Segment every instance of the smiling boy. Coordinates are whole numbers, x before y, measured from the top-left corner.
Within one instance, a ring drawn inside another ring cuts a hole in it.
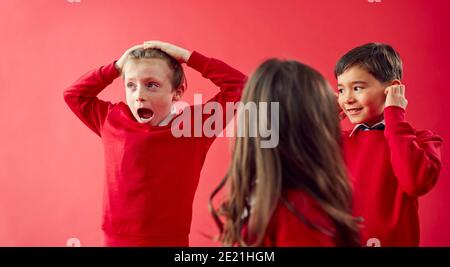
[[[398,54],[391,46],[385,44],[371,43],[353,49],[344,55],[335,65],[335,74],[338,84],[338,102],[343,112],[354,126],[353,130],[343,133],[344,152],[347,165],[353,186],[354,215],[363,218],[361,231],[362,245],[376,241],[382,246],[418,246],[420,239],[418,208],[418,197],[424,195],[435,185],[441,169],[440,150],[442,139],[431,131],[414,129],[405,119],[405,111],[408,102],[405,97],[405,87],[401,82],[403,69],[401,60]]]

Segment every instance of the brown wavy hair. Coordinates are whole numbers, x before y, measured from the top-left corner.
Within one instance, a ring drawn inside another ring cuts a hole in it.
[[[351,190],[344,165],[341,148],[341,134],[336,99],[329,85],[320,73],[308,66],[296,61],[283,61],[276,59],[270,59],[261,64],[246,84],[242,100],[243,104],[254,102],[258,106],[260,102],[279,102],[279,119],[273,122],[270,115],[266,117],[268,126],[278,128],[279,142],[275,148],[261,148],[261,141],[265,139],[260,136],[252,137],[246,136],[237,138],[234,145],[231,164],[225,177],[212,194],[209,201],[209,208],[220,231],[218,238],[224,246],[260,246],[272,215],[279,201],[284,204],[301,220],[309,226],[332,237],[337,246],[359,246],[358,224],[356,219],[351,215]],[[299,189],[308,194],[316,201],[332,221],[335,231],[330,232],[304,217],[284,197],[286,190]],[[214,198],[226,184],[229,189],[225,199],[216,210],[213,204]],[[253,242],[249,242],[241,235],[244,225],[248,226],[249,235],[255,237]],[[242,125],[248,134],[249,123]]]

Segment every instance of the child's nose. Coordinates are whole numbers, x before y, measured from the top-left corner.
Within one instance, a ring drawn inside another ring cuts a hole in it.
[[[136,101],[140,102],[145,101],[145,99],[144,90],[142,88],[138,87],[137,94],[137,96]]]
[[[347,92],[346,94],[345,92],[344,98],[345,102],[350,103],[355,101],[354,97],[352,93],[353,92]]]

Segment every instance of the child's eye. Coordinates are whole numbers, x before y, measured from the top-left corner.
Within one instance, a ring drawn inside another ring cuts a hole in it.
[[[344,92],[344,89],[339,89],[338,87],[338,93],[341,94]]]
[[[354,91],[360,91],[360,90],[364,88],[361,88],[363,87],[358,86],[354,87]]]
[[[126,87],[131,89],[135,87],[135,84],[130,82],[131,83],[127,83],[126,86]]]
[[[151,82],[146,84],[147,88],[156,88],[160,86],[157,84],[157,83]]]

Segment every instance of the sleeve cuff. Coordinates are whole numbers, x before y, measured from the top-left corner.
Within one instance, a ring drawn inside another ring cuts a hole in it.
[[[397,122],[401,122],[405,121],[405,111],[403,108],[396,106],[389,106],[384,109],[384,115],[386,126],[387,127],[391,126],[392,124]]]
[[[102,67],[101,68],[101,77],[103,81],[109,83],[113,81],[115,79],[121,75],[115,67],[115,62],[117,61],[115,61],[111,63]]]
[[[193,68],[200,72],[200,73],[204,73],[201,71],[203,71],[209,60],[209,58],[203,55],[196,51],[193,51],[187,63],[188,66]]]

